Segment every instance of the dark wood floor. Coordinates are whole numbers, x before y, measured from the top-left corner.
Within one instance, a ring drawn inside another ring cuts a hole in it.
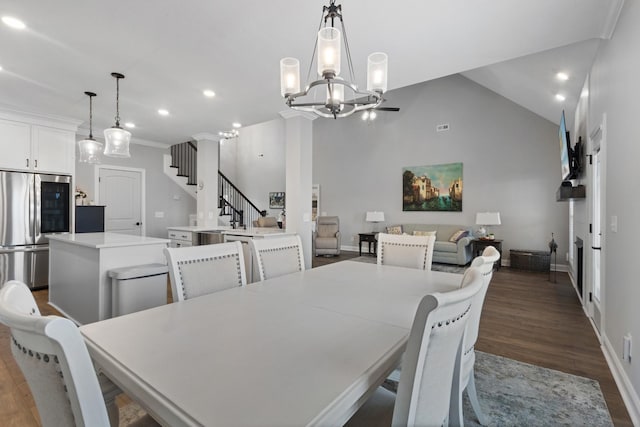
[[[615,426],[633,426],[631,421],[600,349],[599,343],[581,307],[567,275],[563,273],[557,273],[557,283],[550,282],[547,273],[530,273],[503,268],[494,274],[484,305],[479,338],[476,348],[481,351],[495,354],[561,371],[594,379],[599,381]],[[39,420],[35,406],[27,385],[10,353],[8,329],[0,324],[0,426],[39,426]],[[338,257],[317,257],[312,261],[315,267],[356,257],[357,253],[344,252]],[[43,314],[57,314],[48,304],[48,291],[33,292]],[[119,400],[120,405],[128,400],[124,397]]]

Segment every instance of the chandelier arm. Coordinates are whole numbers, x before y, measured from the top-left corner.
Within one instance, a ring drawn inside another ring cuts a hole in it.
[[[353,66],[352,59],[349,46],[346,30],[342,17],[342,15],[339,15],[343,35],[343,39],[345,47],[347,60],[347,64],[349,71],[351,81],[355,82],[355,74]]]

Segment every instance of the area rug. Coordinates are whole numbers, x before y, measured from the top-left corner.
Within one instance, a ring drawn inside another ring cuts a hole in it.
[[[455,265],[435,263],[432,263],[432,270],[435,271],[449,272],[454,273],[463,274],[466,268],[467,267],[462,267]],[[351,259],[348,261],[352,261],[375,264],[377,262],[377,258],[372,256],[361,256]]]
[[[598,382],[594,380],[557,371],[495,355],[476,351],[475,377],[478,396],[482,410],[489,419],[489,426],[525,426],[529,427],[566,426],[589,426],[596,427],[613,426],[612,421]],[[464,426],[480,426],[465,393],[463,404]],[[384,387],[393,391],[397,388],[397,383],[386,381]]]
[[[476,351],[476,385],[481,406],[488,418],[490,426],[523,426],[532,427],[563,426],[588,426],[595,427],[614,426],[611,419],[598,382],[594,380],[549,369],[482,352]],[[120,408],[120,426],[125,426],[145,415],[144,411],[134,402]],[[479,426],[465,393],[464,406],[464,426]],[[387,381],[384,386],[393,390],[396,384]]]

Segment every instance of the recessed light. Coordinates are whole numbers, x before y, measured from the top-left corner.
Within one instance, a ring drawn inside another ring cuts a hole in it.
[[[215,92],[213,90],[207,89],[203,91],[204,96],[209,97],[213,97],[215,96]]]
[[[237,122],[233,122],[235,123],[232,123],[232,125],[234,128],[238,128],[242,127],[241,123]]]
[[[20,20],[16,18],[9,16],[3,16],[2,19],[3,23],[12,28],[21,30],[26,28],[26,25]]]
[[[555,95],[555,99],[558,101],[563,101],[567,98],[565,96],[559,93]]]
[[[588,97],[589,96],[589,92],[588,89],[584,89],[581,93],[581,97],[584,98]]]
[[[134,123],[130,122],[126,122],[125,125],[125,127],[130,128],[134,128],[137,126]]]
[[[165,109],[160,109],[157,111],[159,115],[163,116],[167,116],[169,115],[169,111]]]
[[[0,67],[0,71],[4,70],[3,69],[1,65]]]
[[[567,81],[569,78],[568,74],[567,74],[563,72],[559,72],[556,74],[556,78],[559,80],[563,81]]]

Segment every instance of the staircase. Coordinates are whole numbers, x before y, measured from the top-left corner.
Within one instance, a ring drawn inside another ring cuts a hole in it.
[[[231,225],[252,226],[253,221],[266,214],[266,210],[261,210],[244,195],[225,175],[218,171],[218,183],[219,205],[220,211],[219,215],[221,222],[225,222]],[[188,193],[195,198],[197,194],[197,147],[193,142],[188,141],[170,147],[170,155],[165,155],[165,164],[164,171],[169,176]]]

